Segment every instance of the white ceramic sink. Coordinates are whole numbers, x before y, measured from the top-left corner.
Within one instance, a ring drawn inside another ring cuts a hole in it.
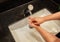
[[[9,26],[10,32],[11,30],[12,35],[14,38],[16,42],[45,42],[45,41],[42,37],[36,30],[37,29],[31,28],[33,29],[29,28],[28,20],[28,16],[27,18],[25,18],[21,20],[10,25]],[[43,28],[49,32],[53,33],[54,35],[60,31],[59,28],[60,30],[60,26],[59,21],[48,21],[41,24],[42,29]],[[37,12],[30,16],[35,17],[37,16],[42,17],[48,15],[50,15],[52,13],[50,12],[46,9],[43,9]]]

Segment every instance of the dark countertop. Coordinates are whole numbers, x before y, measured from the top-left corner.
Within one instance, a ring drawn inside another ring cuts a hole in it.
[[[1,2],[0,5],[0,12],[2,12],[8,10],[12,8],[14,8],[18,6],[26,3],[31,1],[33,0],[26,0],[28,1],[24,0],[0,0],[5,2]]]
[[[23,19],[21,18],[25,18],[24,15],[24,11],[30,3],[31,4],[34,6],[34,10],[32,11],[33,13],[38,11],[39,10],[44,9],[42,8],[47,8],[49,11],[53,13],[58,11],[57,8],[58,10],[57,4],[56,6],[53,2],[46,0],[48,1],[42,0],[36,0],[32,1],[28,3],[18,6],[9,10],[5,11],[1,13],[0,14],[0,24],[1,24],[4,31],[1,32],[5,32],[2,34],[4,34],[0,40],[0,42],[15,42],[8,28],[9,25],[17,21]],[[1,33],[0,35],[2,35]]]

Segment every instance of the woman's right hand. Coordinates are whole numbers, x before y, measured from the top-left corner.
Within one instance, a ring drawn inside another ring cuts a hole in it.
[[[33,24],[40,24],[46,21],[45,20],[43,17],[29,17],[29,20],[32,20],[30,21],[35,23]]]

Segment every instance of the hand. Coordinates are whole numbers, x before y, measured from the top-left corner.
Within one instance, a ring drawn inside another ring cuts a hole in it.
[[[39,24],[34,24],[37,23],[37,20],[32,19],[34,18],[29,18],[29,25],[32,27],[36,28],[37,31],[42,35],[46,42],[60,42],[60,39],[58,38],[54,35],[48,32],[42,28],[41,29]],[[36,19],[36,18],[35,17],[35,19]],[[47,34],[47,35],[46,36],[46,34]]]
[[[45,19],[41,17],[29,17],[29,20],[32,20],[30,21],[35,23],[33,24],[40,24],[46,21],[45,20]]]
[[[29,24],[30,26],[35,28],[40,27],[40,24],[37,24],[35,20],[32,20],[32,18],[29,18]]]

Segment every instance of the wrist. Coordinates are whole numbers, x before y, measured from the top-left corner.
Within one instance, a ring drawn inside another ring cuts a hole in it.
[[[47,18],[43,17],[40,19],[41,23],[45,23],[43,22],[47,21]]]
[[[50,19],[50,17],[46,17],[48,16],[44,17],[43,18],[43,22],[51,20]]]

